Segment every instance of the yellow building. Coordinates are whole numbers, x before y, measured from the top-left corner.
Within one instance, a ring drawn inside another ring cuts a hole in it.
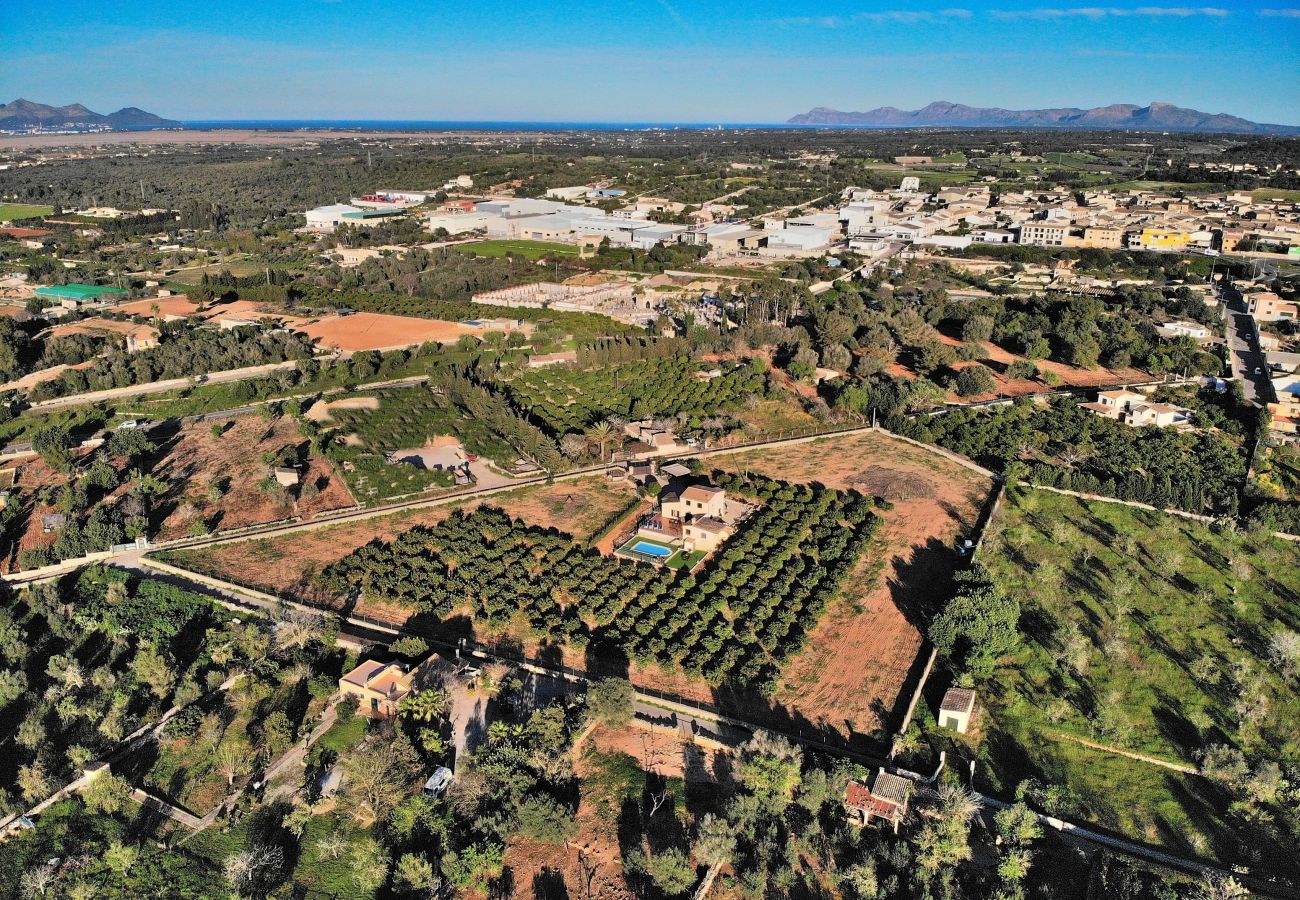
[[[369,659],[339,679],[340,693],[345,697],[354,697],[358,703],[358,713],[371,718],[390,719],[396,717],[401,699],[415,691],[415,684],[423,666],[407,670],[396,664],[385,664]]]
[[[1151,250],[1186,250],[1190,244],[1192,239],[1190,232],[1179,229],[1155,227],[1145,227],[1135,237],[1131,245],[1136,249]]]
[[[1270,430],[1287,440],[1294,441],[1300,437],[1300,395],[1292,394],[1279,394],[1279,402],[1266,404],[1270,419]]]

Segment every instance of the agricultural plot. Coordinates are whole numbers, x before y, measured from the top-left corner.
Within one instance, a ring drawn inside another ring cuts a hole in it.
[[[370,542],[389,542],[416,526],[435,526],[456,510],[472,511],[481,505],[480,501],[468,500],[442,506],[422,508],[272,538],[224,543],[195,550],[173,551],[165,555],[169,563],[275,593],[321,603],[330,598],[312,583],[317,573]],[[627,482],[614,483],[602,476],[548,484],[532,485],[492,496],[489,503],[526,522],[544,529],[562,529],[579,541],[587,541],[623,515],[636,498]],[[382,615],[402,622],[412,611],[392,608],[385,604],[360,609],[370,615]]]
[[[1255,461],[1253,486],[1261,496],[1273,500],[1292,502],[1300,502],[1300,449],[1293,445],[1281,444],[1282,445],[1261,447]]]
[[[726,475],[719,485],[755,497],[764,505],[697,575],[618,560],[585,550],[567,535],[532,527],[497,510],[483,508],[470,515],[458,513],[433,528],[414,528],[387,544],[369,544],[325,569],[317,581],[326,592],[341,596],[377,596],[442,620],[457,612],[467,613],[489,631],[502,632],[520,627],[582,649],[664,666],[717,686],[730,681],[749,689],[774,687],[782,662],[803,648],[810,632],[869,543],[877,522],[870,500],[860,495]]]
[[[914,439],[934,443],[1000,470],[1012,464],[1027,464],[1027,472],[1020,476],[1041,485],[1097,494],[1212,515],[1235,514],[1246,463],[1242,437],[1220,429],[1199,429],[1181,432],[1171,428],[1133,428],[1091,413],[1070,397],[1056,400],[1047,406],[1022,399],[1011,406],[979,409],[967,408],[903,423],[901,431]]]
[[[468,453],[491,459],[503,466],[510,466],[519,454],[479,419],[466,416],[446,397],[423,387],[410,387],[348,395],[330,405],[328,416],[340,429],[330,447],[329,454],[342,468],[354,493],[361,498],[371,501],[455,485],[453,477],[448,472],[421,469],[411,465],[389,463],[387,455],[393,451],[422,448],[442,437],[457,438]]]
[[[1245,495],[1247,499],[1248,521],[1255,527],[1292,534],[1300,534],[1300,448],[1287,444],[1272,444],[1262,441],[1257,446]]]
[[[290,417],[280,417],[270,421],[257,416],[243,416],[215,427],[209,423],[186,424],[161,447],[149,473],[167,484],[166,491],[153,508],[153,526],[159,539],[177,538],[196,531],[236,528],[279,520],[295,514],[306,516],[354,505],[352,494],[327,457],[309,450],[307,440]],[[293,461],[301,473],[300,485],[291,489],[282,488],[271,479],[272,465]]]
[[[664,416],[705,417],[765,393],[766,379],[758,365],[736,365],[714,378],[700,376],[701,365],[683,356],[643,360],[588,370],[565,368],[530,370],[510,380],[506,385],[513,403],[543,424],[553,434],[580,433],[599,420],[612,416],[635,419]]]
[[[1300,827],[1288,790],[1300,763],[1300,734],[1293,725],[1300,712],[1300,547],[1262,534],[1239,535],[1163,514],[1032,490],[1014,490],[990,530],[983,561],[999,586],[1020,600],[1023,646],[1003,660],[982,690],[988,706],[980,754],[993,788],[1008,792],[1026,777],[1062,787],[1051,799],[1057,809],[1134,837],[1229,862],[1280,867]],[[1190,776],[1081,745],[1080,739],[1202,770]]]
[[[214,887],[222,882],[222,865],[165,847],[184,828],[168,819],[158,820],[133,800],[125,800],[114,813],[92,808],[77,797],[54,804],[42,813],[33,829],[22,831],[0,846],[0,894],[6,897],[41,896],[75,896],[78,889],[96,896],[148,898],[162,895],[180,898],[214,897]],[[38,894],[31,889],[44,883],[46,887]],[[135,844],[147,835],[151,840]],[[130,863],[123,872],[123,861]]]
[[[423,446],[430,438],[441,435],[453,435],[459,438],[469,452],[497,459],[513,461],[515,454],[510,446],[498,438],[481,423],[466,417],[445,397],[422,387],[411,387],[346,395],[350,398],[372,397],[379,401],[377,405],[346,405],[336,401],[330,410],[329,416],[342,426],[345,432],[356,436],[364,447],[379,452]]]

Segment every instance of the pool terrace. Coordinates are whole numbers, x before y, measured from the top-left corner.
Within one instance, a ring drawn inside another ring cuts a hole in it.
[[[621,557],[658,566],[665,566],[675,569],[683,568],[692,569],[707,555],[701,551],[686,553],[681,546],[640,535],[635,535],[616,550],[615,554]]]

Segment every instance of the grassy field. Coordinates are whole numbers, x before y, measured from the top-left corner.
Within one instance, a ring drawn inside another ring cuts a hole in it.
[[[1289,201],[1300,201],[1300,190],[1293,190],[1274,188],[1261,188],[1250,191],[1252,198],[1256,201],[1264,201],[1279,198]]]
[[[454,249],[464,253],[471,253],[485,257],[504,257],[509,253],[523,256],[534,260],[549,256],[571,256],[576,257],[580,255],[580,249],[572,245],[556,243],[521,240],[489,240],[458,245]]]
[[[1079,739],[1198,768],[1206,748],[1221,746],[1240,752],[1253,771],[1273,762],[1287,768],[1300,764],[1300,734],[1292,725],[1300,709],[1295,667],[1275,662],[1273,638],[1300,629],[1300,547],[1268,536],[1222,532],[1193,521],[1105,502],[1089,502],[1045,491],[1013,490],[991,528],[982,559],[998,582],[1021,601],[1024,647],[1006,659],[981,692],[989,709],[970,743],[978,743],[994,789],[1008,792],[1026,777],[1065,787],[1059,809],[1138,839],[1247,864],[1296,825],[1276,797],[1255,803],[1260,815],[1249,817],[1229,808],[1247,792],[1242,779],[1219,780],[1184,774],[1082,745]]]
[[[1211,183],[1188,183],[1142,180],[1133,180],[1124,182],[1105,185],[1108,190],[1117,191],[1167,191],[1210,192],[1220,189],[1222,185]]]
[[[37,205],[0,203],[0,222],[9,221],[18,221],[43,217],[53,213],[53,207]]]

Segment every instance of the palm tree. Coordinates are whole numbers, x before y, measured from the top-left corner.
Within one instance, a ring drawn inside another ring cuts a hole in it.
[[[588,434],[591,440],[597,443],[600,448],[600,455],[602,462],[605,458],[606,444],[615,437],[615,431],[614,427],[609,421],[602,421],[597,423],[589,429]]]

